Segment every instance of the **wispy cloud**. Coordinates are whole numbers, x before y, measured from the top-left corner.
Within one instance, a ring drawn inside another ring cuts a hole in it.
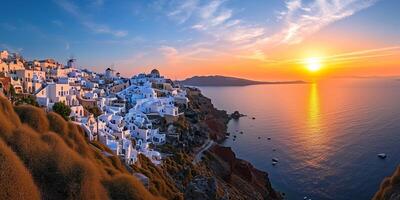
[[[98,7],[100,7],[104,5],[105,1],[106,0],[91,0],[90,4],[93,6]]]
[[[167,13],[167,16],[173,18],[171,19],[177,20],[180,24],[184,23],[190,18],[197,8],[198,6],[199,1],[197,0],[187,0],[182,3],[183,2],[178,2],[181,4],[175,8],[174,9],[174,10]]]
[[[166,14],[170,19],[175,20],[180,24],[187,26],[191,29],[199,31],[213,37],[216,41],[223,42],[242,44],[245,42],[250,42],[265,34],[265,28],[256,24],[252,24],[236,18],[234,16],[235,12],[232,8],[228,8],[226,4],[229,0],[206,0],[208,1],[190,0],[183,1],[177,0],[173,0],[171,4],[160,3],[156,4],[160,10],[170,9],[170,11],[166,11]]]
[[[63,27],[64,25],[64,23],[62,21],[58,20],[52,20],[51,23],[56,26],[59,27]]]
[[[17,29],[17,27],[11,24],[7,23],[0,23],[0,28],[7,31],[13,31]]]
[[[299,0],[286,0],[286,10],[278,13],[278,18],[283,20],[284,24],[284,28],[274,36],[279,42],[291,44],[301,42],[306,37],[337,21],[353,15],[359,11],[371,6],[378,0],[316,0],[306,4],[305,1]]]
[[[1,45],[0,43],[0,49],[4,49],[9,51],[12,52],[21,53],[24,49],[20,47],[15,47],[8,44],[6,44],[2,43]]]
[[[72,2],[67,0],[54,0],[56,3],[58,5],[67,12],[73,16],[84,26],[90,30],[95,33],[108,34],[112,35],[116,37],[124,37],[128,35],[128,31],[125,30],[121,30],[113,29],[107,25],[103,24],[97,23],[90,18],[89,16],[84,14],[79,7]]]
[[[314,0],[310,1],[302,0],[284,0],[285,10],[277,12],[276,16],[281,24],[281,28],[273,32],[267,32],[267,24],[251,23],[242,19],[235,17],[235,10],[226,6],[228,0],[216,0],[206,1],[188,0],[179,6],[174,8],[167,16],[174,19],[179,19],[180,24],[184,23],[191,29],[213,36],[215,45],[218,46],[225,46],[227,52],[241,50],[245,52],[254,52],[253,54],[240,56],[251,59],[258,59],[265,60],[265,50],[280,45],[284,44],[288,45],[302,42],[305,38],[319,31],[323,28],[335,22],[351,16],[360,11],[373,5],[377,0]]]
[[[338,64],[360,60],[367,58],[388,57],[388,56],[399,55],[400,53],[400,47],[398,44],[397,46],[393,46],[383,47],[379,48],[367,49],[356,51],[342,53],[326,56],[322,56],[318,58],[324,63],[332,65],[337,64]],[[269,64],[275,65],[292,64],[304,64],[304,58],[297,58],[295,59],[271,60],[270,59]]]
[[[69,50],[70,48],[70,43],[68,42],[66,42],[65,46],[65,50]]]

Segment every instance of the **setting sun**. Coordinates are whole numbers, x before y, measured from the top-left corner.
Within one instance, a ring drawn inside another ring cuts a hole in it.
[[[307,58],[305,61],[306,66],[309,71],[314,72],[319,71],[321,68],[321,59],[316,57],[310,57],[312,58]]]

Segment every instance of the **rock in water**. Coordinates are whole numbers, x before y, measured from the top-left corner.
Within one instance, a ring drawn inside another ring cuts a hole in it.
[[[239,119],[241,117],[246,116],[240,113],[238,112],[240,111],[235,111],[231,114],[231,118],[235,119]]]

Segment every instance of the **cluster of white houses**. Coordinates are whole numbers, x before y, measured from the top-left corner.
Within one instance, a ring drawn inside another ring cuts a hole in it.
[[[144,154],[156,164],[160,163],[161,157],[160,153],[152,149],[152,146],[166,143],[166,133],[161,133],[154,125],[153,120],[162,118],[168,122],[175,120],[182,114],[178,109],[178,105],[186,105],[189,101],[186,95],[186,91],[170,80],[165,78],[155,69],[149,74],[138,74],[129,79],[121,77],[119,73],[114,74],[114,70],[107,68],[104,73],[97,73],[87,70],[78,69],[75,65],[75,59],[68,60],[67,65],[60,64],[53,59],[26,61],[17,54],[10,54],[6,51],[0,51],[0,93],[6,93],[12,86],[16,93],[36,96],[37,103],[42,107],[50,112],[55,102],[63,102],[71,108],[70,118],[75,123],[81,126],[90,140],[97,140],[106,145],[129,164],[136,162],[138,154]],[[97,107],[103,113],[97,118],[86,109]]]

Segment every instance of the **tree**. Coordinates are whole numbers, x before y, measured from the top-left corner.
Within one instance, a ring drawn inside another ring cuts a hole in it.
[[[27,95],[29,96],[22,96],[18,98],[15,99],[15,105],[22,105],[26,104],[34,106],[39,107],[39,105],[37,101],[36,100],[35,96],[31,95]]]
[[[14,103],[14,102],[16,98],[16,92],[13,85],[10,84],[9,93],[9,97],[12,103]]]
[[[71,108],[63,103],[62,102],[58,102],[53,105],[52,110],[57,113],[61,116],[66,120],[68,121],[69,120],[69,116],[71,112]]]
[[[93,114],[95,118],[96,118],[102,114],[102,112],[100,108],[96,106],[91,106],[93,107],[86,107],[86,110],[92,114]]]

